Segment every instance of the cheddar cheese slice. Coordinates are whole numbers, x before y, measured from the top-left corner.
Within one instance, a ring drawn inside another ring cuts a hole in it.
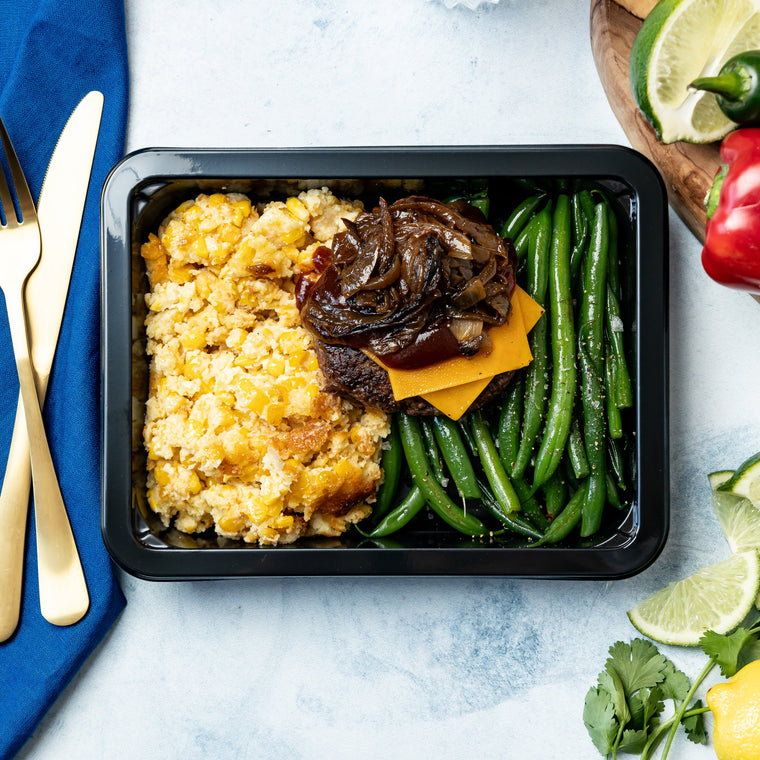
[[[421,395],[425,400],[451,419],[457,420],[463,415],[489,383],[493,375],[470,382],[422,394]],[[516,301],[525,333],[529,332],[535,325],[543,312],[542,308],[520,288],[513,300],[513,310]],[[510,322],[516,319],[517,315],[513,312],[510,318]],[[492,339],[496,340],[493,330],[491,330]]]
[[[413,370],[387,368],[394,396],[398,400],[416,396],[424,396],[433,392],[478,381],[489,381],[494,375],[528,366],[532,358],[526,334],[532,328],[544,310],[517,285],[512,300],[512,311],[509,321],[503,325],[489,330],[493,345],[492,351],[487,355],[478,354],[472,357],[455,357],[433,365]],[[382,367],[382,362],[373,357]]]

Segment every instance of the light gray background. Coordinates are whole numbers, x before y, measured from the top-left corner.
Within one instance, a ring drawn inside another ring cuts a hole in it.
[[[637,635],[624,612],[658,588],[730,553],[712,511],[706,473],[733,467],[760,448],[760,303],[710,282],[700,266],[700,245],[671,213],[670,360],[672,523],[669,541],[658,562],[637,577],[617,582],[558,582],[486,579],[307,579],[155,584],[121,576],[129,605],[105,640],[60,698],[19,755],[22,760],[98,759],[243,758],[591,758],[597,755],[582,723],[583,698],[604,664],[610,643]],[[127,150],[155,146],[182,147],[628,143],[606,100],[590,53],[588,0],[505,0],[477,11],[446,8],[440,0],[277,0],[270,2],[187,0],[126,0],[132,88]],[[664,649],[692,677],[702,669],[702,656],[691,650]],[[670,758],[714,758],[713,751],[679,740]]]

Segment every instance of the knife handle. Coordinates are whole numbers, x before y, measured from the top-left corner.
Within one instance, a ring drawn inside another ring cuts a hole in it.
[[[24,553],[31,480],[30,455],[22,404],[19,398],[9,453],[0,498],[0,642],[7,640],[14,632],[18,624],[22,589]]]

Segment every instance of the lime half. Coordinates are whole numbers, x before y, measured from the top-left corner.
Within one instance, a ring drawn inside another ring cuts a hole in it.
[[[628,612],[628,617],[636,629],[649,638],[663,644],[686,646],[696,646],[705,631],[712,630],[718,633],[727,633],[740,624],[752,608],[760,588],[760,559],[756,550],[733,554],[727,559],[702,569],[687,578],[670,584],[645,600]]]
[[[679,141],[707,143],[719,140],[737,126],[721,112],[714,94],[689,90],[689,83],[700,77],[717,75],[723,64],[734,55],[745,50],[760,48],[760,0],[661,0],[645,20],[634,42],[631,54],[629,72],[632,93],[640,110],[655,129],[658,139],[665,143]]]
[[[747,460],[735,471],[731,477],[722,484],[718,486],[718,490],[735,494],[746,498],[756,503],[760,503],[760,452]]]

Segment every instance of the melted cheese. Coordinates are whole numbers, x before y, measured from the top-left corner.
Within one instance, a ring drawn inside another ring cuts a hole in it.
[[[477,354],[473,357],[455,357],[433,365],[413,370],[388,368],[372,354],[367,354],[388,372],[394,397],[399,400],[419,395],[452,419],[458,419],[468,408],[495,375],[525,367],[532,361],[527,335],[544,312],[543,308],[517,285],[512,300],[512,310],[508,323],[488,330],[494,347],[488,355]]]

